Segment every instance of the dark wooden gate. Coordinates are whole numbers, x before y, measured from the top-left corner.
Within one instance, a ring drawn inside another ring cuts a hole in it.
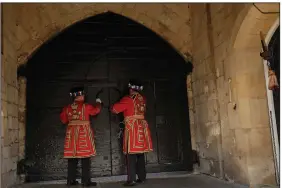
[[[145,88],[143,94],[147,97],[148,104],[146,117],[152,132],[154,151],[146,156],[147,172],[153,172],[183,170],[191,170],[191,153],[186,84],[187,67],[184,60],[165,42],[151,31],[136,23],[124,17],[111,13],[106,13],[89,19],[75,25],[41,47],[28,63],[26,68],[27,78],[27,125],[26,148],[26,158],[32,162],[33,166],[29,168],[28,173],[32,180],[45,180],[66,178],[67,162],[63,157],[63,146],[66,127],[59,121],[59,113],[63,107],[71,102],[68,96],[69,89],[74,86],[83,84],[87,89],[87,102],[94,104],[97,92],[102,91],[100,96],[104,104],[102,111],[97,117],[92,118],[92,126],[94,130],[97,150],[97,156],[92,158],[92,177],[126,174],[125,161],[122,152],[121,140],[117,136],[123,121],[122,115],[114,115],[109,112],[110,105],[116,102],[128,92],[127,84],[129,79],[136,78],[143,80]]]
[[[122,145],[121,140],[117,137],[120,130],[120,124],[123,119],[119,116],[111,114],[109,109],[110,109],[111,104],[118,101],[121,97],[121,92],[115,83],[101,83],[100,86],[94,85],[88,86],[87,91],[88,98],[87,102],[91,104],[95,103],[95,95],[99,92],[101,92],[99,96],[103,102],[103,107],[100,114],[96,117],[92,118],[92,126],[94,130],[95,136],[95,142],[97,150],[97,155],[92,160],[92,172],[93,176],[101,176],[120,175],[125,173],[125,162],[124,157],[122,153]]]

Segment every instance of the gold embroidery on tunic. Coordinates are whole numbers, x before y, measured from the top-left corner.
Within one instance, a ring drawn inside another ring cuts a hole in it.
[[[78,120],[80,117],[81,112],[79,111],[77,111],[78,105],[79,104],[74,103],[71,105],[72,113],[70,111],[69,115],[71,118],[71,120]]]

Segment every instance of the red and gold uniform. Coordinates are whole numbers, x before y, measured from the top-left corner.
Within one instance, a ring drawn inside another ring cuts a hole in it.
[[[145,113],[146,109],[146,99],[142,95],[137,92],[135,92],[130,95],[123,97],[120,101],[112,106],[112,112],[117,114],[123,111],[125,125],[123,143],[123,150],[124,154],[133,154],[144,153],[148,152],[153,151],[152,144],[151,134],[147,122],[144,118]]]
[[[146,179],[145,157],[145,153],[153,151],[151,135],[149,127],[147,122],[144,117],[146,109],[146,101],[145,97],[140,94],[139,91],[142,91],[143,87],[138,81],[133,80],[128,83],[130,95],[124,97],[118,102],[113,105],[111,109],[112,113],[118,114],[122,112],[124,116],[124,123],[125,125],[123,137],[123,151],[126,156],[127,164],[127,182],[123,185],[128,186],[132,186],[138,183],[143,183]],[[139,179],[136,182],[136,173]]]
[[[98,97],[96,100],[96,106],[84,103],[85,98],[84,91],[84,87],[76,87],[71,89],[70,93],[69,93],[73,100],[73,103],[64,107],[60,115],[61,123],[67,124],[67,128],[64,147],[64,156],[68,161],[68,166],[67,185],[71,186],[79,184],[76,180],[77,170],[78,161],[81,160],[82,171],[82,175],[81,179],[83,186],[96,186],[97,183],[91,181],[91,172],[90,174],[91,162],[90,157],[96,155],[96,152],[94,140],[94,134],[90,122],[90,116],[97,115],[101,110],[101,106],[102,102]]]
[[[94,139],[94,134],[92,129],[90,125],[90,116],[97,115],[100,111],[101,107],[100,103],[97,103],[97,107],[89,104],[86,104],[82,101],[75,101],[74,103],[64,107],[60,115],[60,119],[64,124],[68,124],[66,134],[64,148],[64,158],[86,158],[97,155],[96,154]]]

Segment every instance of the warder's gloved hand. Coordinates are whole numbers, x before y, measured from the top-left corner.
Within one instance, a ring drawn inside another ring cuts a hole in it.
[[[102,103],[101,99],[99,98],[97,98],[96,101],[98,103]]]

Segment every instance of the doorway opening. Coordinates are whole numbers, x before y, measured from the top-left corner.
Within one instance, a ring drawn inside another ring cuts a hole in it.
[[[117,136],[122,124],[122,116],[112,115],[109,111],[109,107],[127,93],[127,84],[130,78],[140,79],[144,84],[144,94],[147,99],[147,112],[146,116],[152,133],[154,152],[146,154],[146,167],[148,172],[181,171],[192,171],[192,158],[186,82],[186,76],[191,70],[191,65],[184,60],[169,44],[144,26],[118,14],[108,12],[88,18],[73,25],[45,44],[36,52],[26,65],[27,89],[26,152],[26,158],[35,164],[28,171],[28,177],[29,181],[53,180],[66,178],[67,160],[63,159],[63,150],[66,127],[59,121],[59,114],[64,106],[71,102],[68,94],[71,87],[84,85],[87,93],[86,99],[88,103],[94,103],[97,93],[104,103],[104,107],[99,115],[91,120],[94,131],[97,156],[92,158],[91,173],[93,177],[120,175],[126,174],[125,160],[122,151],[121,139]]]
[[[268,45],[268,48],[271,54],[272,59],[271,57],[269,64],[270,62],[270,67],[274,70],[277,77],[278,84],[280,85],[280,25],[275,31]],[[279,88],[274,90],[273,89],[272,95],[273,93],[273,100],[275,112],[276,122],[276,126],[278,138],[279,145],[280,143],[280,90]]]
[[[275,168],[276,174],[276,180],[278,185],[280,183],[279,179],[280,169],[280,118],[280,88],[278,88],[271,91],[269,90],[267,91],[268,101],[269,110],[270,122],[270,126],[272,138],[273,151]],[[273,26],[269,32],[268,36],[266,38],[266,42],[270,42],[268,44],[268,49],[270,53],[271,57],[268,63],[271,68],[275,72],[279,86],[280,84],[280,30],[279,19],[278,19]]]

